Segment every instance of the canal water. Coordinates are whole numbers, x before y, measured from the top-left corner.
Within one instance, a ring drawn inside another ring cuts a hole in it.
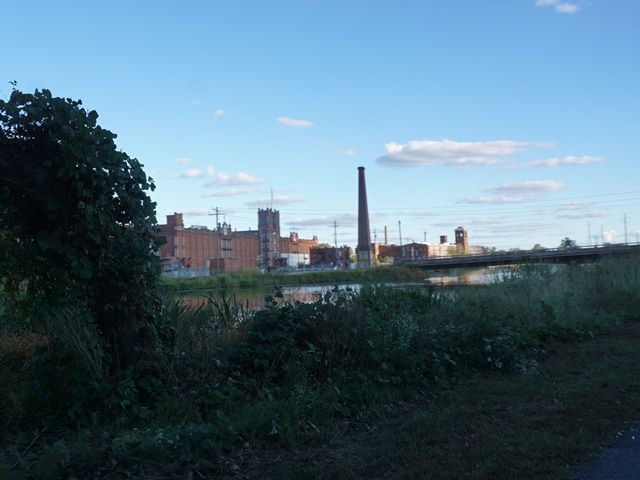
[[[449,287],[459,285],[481,285],[495,281],[512,272],[512,267],[489,267],[478,269],[451,270],[444,273],[429,273],[422,283],[413,282],[409,283],[386,283],[386,285],[399,287],[406,286],[418,287],[422,286]],[[267,303],[265,299],[274,293],[273,287],[252,287],[250,288],[220,289],[198,292],[188,292],[180,295],[181,299],[190,305],[197,307],[202,304],[207,296],[232,298],[251,309],[263,309]],[[280,287],[285,301],[310,303],[316,301],[330,291],[334,289],[336,285],[303,285]],[[344,290],[349,288],[357,291],[361,286],[357,284],[342,284],[337,287]]]

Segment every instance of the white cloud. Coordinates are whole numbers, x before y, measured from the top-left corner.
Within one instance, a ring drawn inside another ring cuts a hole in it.
[[[580,8],[576,5],[572,4],[559,4],[555,6],[554,10],[559,13],[570,13],[568,14],[576,13],[579,9]]]
[[[202,216],[211,214],[209,209],[193,209],[195,210],[190,210],[182,211],[182,215],[185,217]]]
[[[339,151],[339,155],[350,156],[355,156],[356,154],[355,148],[353,147],[347,147],[349,148],[340,149]]]
[[[550,180],[546,180],[542,181],[531,181],[510,183],[484,190],[487,192],[513,194],[520,195],[535,196],[541,193],[560,190],[564,188],[565,184],[561,182]]]
[[[204,187],[215,187],[231,185],[250,185],[262,183],[266,180],[264,180],[253,176],[249,174],[243,172],[239,172],[232,176],[224,172],[220,172],[215,175],[215,179],[205,184]]]
[[[536,0],[535,6],[540,7],[549,7],[553,6],[554,10],[559,13],[565,13],[572,14],[577,12],[581,9],[578,5],[571,3],[560,3],[560,0]]]
[[[376,162],[385,166],[412,167],[436,165],[463,167],[493,165],[509,161],[507,157],[513,154],[530,150],[536,148],[547,148],[554,145],[549,143],[521,142],[507,140],[480,142],[458,142],[445,139],[438,141],[425,140],[419,141],[411,141],[405,144],[390,142],[385,145],[386,155],[377,158]]]
[[[607,217],[610,215],[606,212],[599,212],[581,211],[577,211],[569,211],[561,213],[557,215],[560,218],[574,219],[597,218]]]
[[[575,202],[565,202],[562,206],[563,209],[572,210],[583,208],[586,208],[591,206],[595,203],[593,202],[573,201]]]
[[[207,167],[209,168],[205,171],[198,169],[189,169],[181,174],[173,174],[168,176],[169,179],[190,178],[203,178],[210,177],[214,175],[215,171],[213,167]]]
[[[579,157],[573,156],[567,156],[562,158],[552,158],[544,160],[539,160],[517,166],[512,168],[526,168],[547,167],[554,168],[560,166],[571,166],[584,165],[592,163],[596,163],[604,161],[602,157],[584,156]]]
[[[226,113],[224,109],[218,109],[213,112],[213,116],[220,117],[218,116],[222,116]]]
[[[272,206],[277,206],[289,204],[294,203],[298,203],[305,202],[307,198],[301,197],[289,196],[283,195],[278,196],[270,197],[263,198],[255,201],[245,203],[247,207],[254,208],[259,208],[267,205]]]
[[[246,194],[251,194],[260,192],[264,193],[267,192],[263,189],[247,188],[233,188],[231,189],[221,190],[209,193],[202,195],[202,197],[225,197],[236,196]]]
[[[293,119],[286,117],[279,117],[277,120],[278,123],[284,127],[299,128],[306,128],[314,126],[314,123],[306,120]]]
[[[504,204],[521,203],[526,200],[521,197],[515,197],[503,196],[499,197],[487,196],[482,197],[469,197],[462,199],[456,201],[457,204],[486,204],[495,205]]]
[[[190,158],[178,158],[180,159],[176,159],[176,162],[180,164],[187,164],[191,162]]]

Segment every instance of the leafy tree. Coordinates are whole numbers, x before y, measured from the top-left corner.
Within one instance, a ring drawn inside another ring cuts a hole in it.
[[[569,238],[570,237],[565,237],[561,242],[559,248],[562,249],[571,249],[578,248],[577,242],[576,241]]]
[[[533,246],[532,250],[537,251],[546,251],[547,249],[547,248],[538,243],[537,243]]]
[[[59,307],[73,306],[80,314],[78,320],[96,326],[110,354],[114,367],[122,367],[132,361],[135,347],[150,339],[158,303],[155,293],[156,277],[156,251],[160,243],[155,233],[155,205],[146,192],[155,188],[152,180],[146,176],[139,161],[116,149],[116,135],[97,125],[98,113],[83,109],[81,101],[55,97],[47,90],[24,93],[14,89],[8,101],[0,101],[0,284],[23,319],[34,321]]]

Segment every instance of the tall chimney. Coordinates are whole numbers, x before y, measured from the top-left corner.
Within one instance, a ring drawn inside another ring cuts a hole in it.
[[[371,254],[371,245],[370,230],[368,210],[364,168],[362,166],[358,168],[359,187],[358,198],[358,234],[357,257],[359,267],[370,267],[372,263]]]

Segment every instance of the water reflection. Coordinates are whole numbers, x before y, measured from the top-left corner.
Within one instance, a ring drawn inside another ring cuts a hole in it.
[[[219,298],[224,297],[241,301],[244,306],[253,309],[263,309],[267,304],[266,298],[274,295],[274,289],[269,287],[253,287],[254,288],[219,289],[200,292],[191,292],[184,294],[180,294],[180,298],[186,303],[192,306],[197,307],[202,304],[206,297],[210,296]],[[311,303],[316,301],[323,297],[326,293],[331,291],[337,286],[333,285],[307,285],[303,286],[299,286],[279,287],[284,297],[278,301],[295,303],[293,302]],[[358,290],[360,286],[355,284],[338,285],[339,290],[345,290],[349,288],[354,290]]]
[[[515,266],[496,266],[476,269],[458,269],[439,272],[429,272],[423,283],[390,283],[386,285],[399,287],[404,286],[425,286],[448,287],[460,285],[479,285],[488,284],[513,274]],[[252,309],[262,309],[267,305],[266,298],[274,293],[274,289],[270,287],[253,287],[251,288],[221,289],[199,292],[191,292],[180,295],[181,299],[188,304],[196,307],[202,304],[206,296],[233,298],[237,301],[241,301],[245,307]],[[280,289],[284,297],[281,301],[310,303],[318,300],[328,292],[334,289],[336,285],[306,285],[284,287]],[[339,289],[348,289],[359,290],[360,285],[355,284],[338,285]]]

